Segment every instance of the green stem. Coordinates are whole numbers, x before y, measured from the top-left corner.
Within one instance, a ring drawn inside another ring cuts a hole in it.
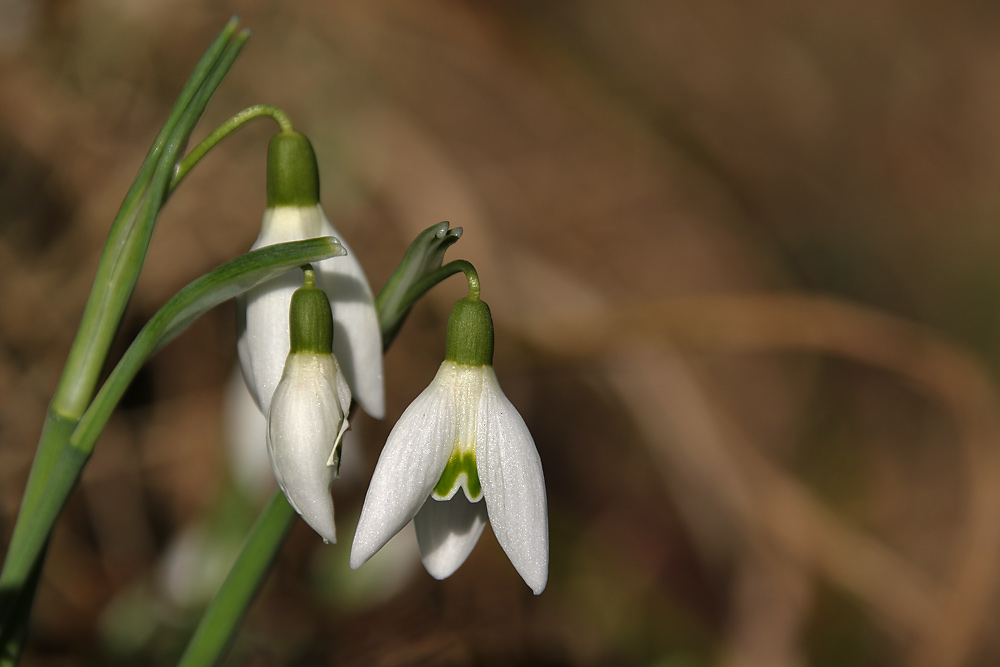
[[[44,497],[45,485],[52,477],[59,458],[79,420],[63,417],[50,410],[44,423],[35,459],[32,465],[0,576],[0,665],[16,664],[28,624],[28,618],[44,557],[44,542],[37,553],[30,554],[20,548],[25,542],[25,535],[36,529],[32,519],[40,501]],[[33,562],[33,570],[25,566]],[[16,564],[19,557],[22,562]],[[19,551],[25,555],[18,556]]]
[[[178,663],[180,667],[196,667],[219,664],[225,656],[227,650],[252,601],[264,580],[296,518],[296,514],[281,491],[277,490],[251,530],[242,550],[219,591],[206,610],[185,652]]]
[[[58,459],[61,452],[68,444],[70,436],[79,422],[79,418],[68,418],[50,411],[44,423],[37,450],[30,472],[15,525],[14,534],[23,528],[43,493],[48,478]],[[0,574],[0,587],[7,583],[4,574]]]
[[[30,614],[37,588],[39,583],[44,560],[45,547],[43,547],[42,556],[37,559],[22,589],[16,593],[17,597],[13,605],[14,613],[11,618],[13,622],[5,624],[0,635],[0,667],[14,667],[18,661],[28,634]]]
[[[480,285],[478,275],[473,265],[465,260],[454,260],[425,274],[422,278],[414,282],[403,293],[399,306],[379,308],[379,319],[383,337],[383,351],[387,350],[389,346],[401,328],[403,319],[408,315],[409,310],[415,302],[435,286],[447,278],[460,272],[464,272],[468,281],[469,296],[478,299],[480,294]],[[382,292],[376,300],[376,305],[382,300]]]
[[[451,276],[460,272],[464,272],[468,283],[468,294],[470,298],[478,299],[480,295],[480,285],[478,275],[473,265],[465,260],[454,260],[440,267],[412,285],[405,294],[404,300],[410,303],[414,302],[436,285]]]
[[[168,188],[171,193],[198,162],[212,149],[225,138],[250,121],[260,117],[271,117],[279,126],[280,132],[293,131],[293,126],[287,114],[279,108],[269,105],[255,105],[245,109],[231,117],[210,134],[184,157],[178,165]]]
[[[37,565],[51,532],[51,528],[65,504],[90,454],[71,447],[65,447],[51,471],[45,489],[33,510],[26,519],[17,522],[0,580],[0,594],[4,602],[3,619],[3,635],[10,631],[11,621],[17,621],[12,609],[26,604],[22,594],[33,568]],[[30,599],[27,604],[30,610]]]

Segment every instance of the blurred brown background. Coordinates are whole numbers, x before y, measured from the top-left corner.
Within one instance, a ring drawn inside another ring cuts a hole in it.
[[[475,262],[498,326],[496,366],[501,382],[533,431],[546,471],[552,544],[549,586],[538,599],[523,585],[488,530],[464,568],[440,584],[422,572],[411,535],[397,539],[381,560],[352,573],[345,562],[366,482],[391,423],[430,379],[441,359],[448,304],[463,291],[455,278],[418,306],[387,359],[388,419],[359,417],[335,493],[342,544],[326,547],[303,524],[297,525],[231,652],[232,665],[734,665],[1000,665],[1000,402],[997,397],[1000,344],[1000,6],[986,1],[696,2],[250,2],[67,0],[0,0],[0,500],[8,536],[45,410],[83,306],[110,220],[189,70],[231,13],[256,33],[211,105],[195,138],[250,103],[278,104],[313,141],[321,161],[324,206],[380,288],[413,235],[441,219],[466,230],[449,256]],[[104,435],[52,542],[25,665],[172,665],[261,501],[231,473],[223,408],[235,353],[232,303],[215,310],[151,360]],[[273,126],[261,119],[234,136],[200,164],[164,210],[116,352],[182,284],[250,247],[264,206],[264,151]]]

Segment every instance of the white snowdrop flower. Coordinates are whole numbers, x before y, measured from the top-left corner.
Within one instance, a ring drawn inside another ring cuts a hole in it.
[[[378,419],[384,415],[384,396],[381,334],[370,286],[353,252],[327,218],[319,203],[318,170],[314,154],[307,138],[300,133],[285,131],[274,136],[268,149],[268,206],[263,217],[261,232],[252,249],[283,242],[326,236],[339,237],[348,254],[314,263],[317,286],[325,292],[333,305],[335,335],[333,349],[355,398],[365,411]],[[238,352],[246,384],[265,416],[269,413],[272,397],[282,375],[289,343],[288,310],[291,296],[301,282],[298,271],[291,271],[251,289],[238,299]]]
[[[457,302],[449,320],[446,358],[429,386],[407,408],[391,432],[381,454],[365,500],[351,552],[351,568],[359,568],[412,519],[425,569],[438,580],[450,576],[468,558],[488,519],[499,542],[519,574],[537,596],[546,587],[548,567],[548,531],[546,497],[540,457],[524,421],[502,391],[492,367],[493,331],[488,305],[473,296]]]
[[[271,400],[267,428],[267,448],[275,478],[291,506],[327,542],[336,542],[334,510],[330,487],[338,472],[341,440],[348,425],[347,417],[351,402],[351,391],[331,350],[333,330],[329,302],[325,294],[315,287],[312,271],[307,271],[305,285],[292,295],[290,310],[290,346],[283,373]]]

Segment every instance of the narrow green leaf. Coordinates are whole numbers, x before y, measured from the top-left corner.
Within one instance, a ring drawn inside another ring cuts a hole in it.
[[[237,34],[228,45],[181,115],[164,146],[151,178],[134,215],[117,239],[117,245],[112,247],[111,238],[102,258],[102,267],[107,266],[106,271],[99,271],[92,296],[81,324],[81,334],[89,334],[79,349],[74,346],[68,366],[74,369],[74,360],[80,358],[78,375],[69,377],[61,386],[72,399],[67,407],[72,407],[72,411],[64,411],[69,416],[77,416],[91,396],[111,344],[141,271],[158,216],[168,196],[168,187],[181,154],[199,118],[248,38],[249,33],[244,31]]]
[[[0,619],[6,625],[14,620],[14,609],[24,605],[20,593],[42,551],[60,512],[76,483],[100,433],[131,380],[152,353],[212,307],[288,270],[308,263],[347,253],[339,241],[331,236],[273,245],[250,252],[230,261],[189,284],[158,311],[137,336],[109,377],[69,438],[69,446],[63,447],[32,510],[19,516],[0,578]]]
[[[395,270],[379,293],[375,302],[382,331],[384,350],[387,348],[401,327],[413,304],[424,293],[415,294],[411,293],[414,285],[423,281],[429,275],[441,267],[446,250],[460,238],[462,233],[462,227],[449,229],[449,222],[441,222],[430,227],[419,234],[409,247]]]
[[[53,412],[72,418],[81,416],[92,396],[125,307],[130,297],[149,242],[150,233],[135,234],[136,227],[152,213],[154,218],[163,204],[163,195],[151,197],[150,186],[158,166],[165,161],[164,169],[168,179],[176,160],[176,153],[182,146],[204,107],[201,98],[214,92],[232,62],[224,57],[233,50],[231,43],[239,21],[233,18],[205,52],[182,90],[174,107],[152,145],[112,224],[97,270],[95,280],[61,378],[51,404]],[[134,271],[125,271],[123,281],[123,268],[138,263]],[[178,138],[171,144],[171,136]]]
[[[260,248],[230,261],[184,287],[154,315],[137,336],[113,371],[84,415],[70,440],[72,446],[89,453],[111,413],[135,375],[151,354],[182,331],[194,321],[212,307],[292,268],[331,257],[345,255],[346,251],[337,239],[330,237],[312,239],[272,245]]]

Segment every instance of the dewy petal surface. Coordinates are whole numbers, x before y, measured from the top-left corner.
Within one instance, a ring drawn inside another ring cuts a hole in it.
[[[479,475],[488,509],[489,519],[499,543],[518,572],[536,595],[543,591],[547,582],[548,564],[548,529],[546,497],[541,462],[532,438],[522,418],[500,388],[492,368],[488,367],[479,407],[476,453]]]
[[[275,476],[289,502],[308,524],[328,542],[336,542],[334,511],[330,488],[335,470],[326,464],[339,440],[344,416],[339,407],[340,401],[336,389],[336,363],[330,355],[297,353],[289,355],[284,375],[274,394],[268,422],[268,451]]]
[[[445,579],[455,572],[466,560],[478,541],[487,521],[487,510],[485,502],[470,502],[464,492],[458,492],[449,500],[428,499],[414,518],[414,525],[422,560],[427,571],[436,579]]]
[[[384,414],[384,397],[381,338],[371,290],[361,267],[349,246],[341,240],[348,254],[314,263],[318,286],[326,292],[331,301],[334,323],[333,351],[359,403],[372,417],[381,418]],[[288,312],[292,293],[302,284],[300,271],[295,270],[253,288],[238,300],[238,352],[248,387],[265,414],[269,411],[271,397],[280,378],[289,347]],[[265,210],[261,233],[252,249],[283,242],[331,235],[341,238],[319,206],[307,207],[278,207]]]
[[[361,566],[416,515],[438,481],[451,453],[456,430],[455,366],[446,362],[441,366],[432,382],[406,409],[392,430],[380,456],[367,493],[352,548],[350,566],[355,569]]]

